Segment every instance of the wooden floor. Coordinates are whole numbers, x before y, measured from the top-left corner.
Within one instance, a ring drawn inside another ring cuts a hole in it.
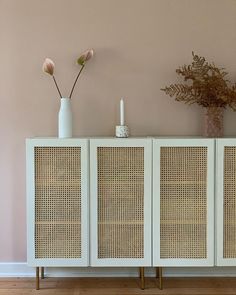
[[[139,285],[139,280],[135,278],[46,278],[39,283],[41,283],[40,290],[35,290],[35,280],[30,278],[0,278],[0,294],[5,295],[14,294],[19,295],[38,294],[79,295],[127,295],[144,294],[152,295],[161,294],[165,295],[169,294],[182,295],[204,295],[211,295],[215,294],[219,295],[236,294],[236,278],[166,278],[163,280],[164,284],[164,290],[159,290],[155,278],[146,278],[146,290],[140,290]]]

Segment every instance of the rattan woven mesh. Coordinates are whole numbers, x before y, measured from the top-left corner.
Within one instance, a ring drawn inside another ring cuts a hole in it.
[[[172,258],[201,259],[206,258],[207,254],[207,147],[161,147],[160,158],[160,258]]]
[[[81,147],[35,147],[35,258],[81,258]]]
[[[232,146],[224,147],[224,214],[223,237],[223,258],[236,258],[236,147]]]
[[[144,258],[144,147],[98,147],[97,154],[98,152],[98,258]]]

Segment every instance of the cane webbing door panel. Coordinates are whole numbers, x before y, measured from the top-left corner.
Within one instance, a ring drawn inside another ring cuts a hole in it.
[[[153,163],[153,248],[154,266],[183,266],[214,265],[214,168],[214,140],[209,139],[155,139],[153,149],[154,156]]]
[[[151,140],[145,139],[111,139],[97,140],[95,139],[90,141],[90,154],[91,164],[90,168],[91,176],[91,242],[91,264],[95,266],[101,265],[106,266],[126,266],[151,265]]]
[[[87,225],[88,213],[87,196],[88,160],[88,149],[86,140],[66,139],[33,139],[27,141],[27,165],[28,213],[28,264],[39,266],[64,265],[88,265],[87,252],[88,236]]]
[[[217,197],[217,265],[226,266],[236,266],[236,139],[217,139],[217,166],[216,164],[217,179],[216,183],[217,185],[216,189]]]

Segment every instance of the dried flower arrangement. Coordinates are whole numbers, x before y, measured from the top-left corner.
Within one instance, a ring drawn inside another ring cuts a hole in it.
[[[213,63],[208,63],[205,58],[197,55],[192,52],[193,60],[192,65],[185,65],[177,69],[176,68],[176,73],[183,76],[185,81],[192,81],[192,84],[173,84],[160,90],[164,91],[164,92],[171,97],[175,97],[176,101],[182,101],[187,104],[191,104],[196,103],[203,107],[222,107],[224,108],[228,106],[236,112],[236,84],[232,85],[229,84],[229,80],[226,79],[227,72],[225,72],[223,68],[219,68]]]
[[[85,66],[86,62],[93,57],[94,53],[93,49],[88,49],[90,50],[86,50],[77,60],[77,65],[78,63],[81,67],[79,72],[72,87],[69,97],[71,99],[75,86],[80,75]],[[60,98],[62,98],[62,96],[55,78],[54,73],[55,65],[53,61],[51,59],[47,58],[46,58],[43,64],[43,68],[42,66],[44,72],[52,76],[53,79],[56,87],[59,94]]]

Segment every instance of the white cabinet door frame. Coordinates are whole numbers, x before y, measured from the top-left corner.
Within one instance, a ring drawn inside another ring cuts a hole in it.
[[[117,139],[90,139],[90,178],[91,198],[90,202],[91,206],[90,217],[91,215],[90,231],[91,235],[90,237],[91,245],[90,243],[91,255],[91,266],[151,266],[151,227],[152,229],[151,220],[151,198],[152,182],[151,178],[152,170],[152,143],[151,139]],[[100,147],[144,147],[144,242],[144,258],[98,258],[98,194],[98,168],[97,149]]]
[[[214,139],[199,139],[193,138],[189,139],[183,138],[169,138],[161,139],[156,138],[153,142],[153,266],[169,266],[173,267],[182,266],[214,266],[214,170],[215,144]],[[161,258],[160,255],[160,153],[161,147],[207,147],[207,258],[200,259],[190,258]]]
[[[70,139],[44,138],[40,139],[36,138],[37,139],[26,139],[26,158],[27,180],[27,261],[30,266],[89,266],[89,260],[88,249],[89,241],[89,213],[88,174],[88,140],[84,139],[75,139],[77,138]],[[35,147],[81,147],[81,258],[35,258]]]
[[[216,260],[218,266],[236,266],[236,258],[224,258],[224,207],[225,203],[224,196],[225,193],[224,188],[224,173],[225,169],[224,165],[225,155],[225,147],[236,147],[236,139],[232,138],[232,139],[228,138],[216,139],[216,213],[217,219],[216,217],[217,239],[216,245],[217,251]],[[233,182],[232,185],[236,186],[236,179],[234,179],[235,185]],[[232,234],[235,235],[235,229],[234,229]],[[234,165],[234,163],[231,164]],[[236,222],[235,225],[236,228]],[[233,246],[236,247],[236,245]],[[232,168],[233,170],[233,165]]]

